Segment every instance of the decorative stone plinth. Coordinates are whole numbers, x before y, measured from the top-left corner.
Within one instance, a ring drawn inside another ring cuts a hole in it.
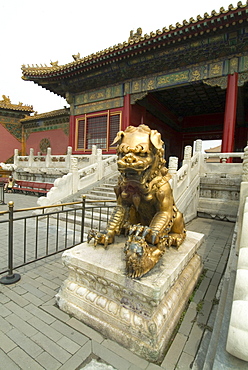
[[[201,258],[195,253],[203,240],[203,234],[188,231],[186,239],[179,249],[169,248],[153,269],[139,280],[134,280],[126,276],[125,271],[124,247],[125,239],[121,237],[116,238],[116,242],[105,250],[101,245],[94,248],[93,244],[84,243],[64,252],[62,258],[64,264],[68,267],[69,277],[65,281],[56,297],[58,305],[61,309],[87,324],[104,335],[149,361],[159,363],[163,358],[164,351],[177,324],[183,310],[193,290],[202,269]]]

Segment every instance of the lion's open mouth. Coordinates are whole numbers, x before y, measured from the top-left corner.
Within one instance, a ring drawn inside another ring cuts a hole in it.
[[[138,170],[130,169],[124,168],[126,169],[120,169],[119,167],[119,171],[122,175],[127,181],[132,181],[140,183],[140,184],[144,183],[147,177],[149,170],[149,168],[145,170]]]

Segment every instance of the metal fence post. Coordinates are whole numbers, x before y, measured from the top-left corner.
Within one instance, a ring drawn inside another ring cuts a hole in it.
[[[4,190],[5,184],[4,182],[0,182],[0,204],[4,205],[5,204],[4,199]]]
[[[85,215],[85,207],[86,199],[86,195],[83,195],[82,198],[82,212],[81,227],[81,243],[83,243],[84,239],[84,231]]]
[[[8,250],[8,274],[0,279],[0,283],[7,285],[15,283],[21,279],[21,277],[19,274],[13,273],[13,216],[14,202],[10,201],[8,205],[9,207],[9,231]]]

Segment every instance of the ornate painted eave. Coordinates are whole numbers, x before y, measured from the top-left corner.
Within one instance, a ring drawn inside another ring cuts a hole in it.
[[[33,106],[23,105],[23,103],[19,102],[19,104],[12,104],[9,97],[8,97],[4,95],[2,96],[3,100],[0,100],[0,109],[2,109],[14,111],[25,112],[32,113],[33,111]]]
[[[65,109],[56,110],[39,114],[36,113],[32,116],[27,116],[19,121],[22,123],[30,122],[32,121],[36,121],[40,119],[43,119],[62,116],[68,115],[69,117],[70,113],[70,109],[68,108],[63,108]]]
[[[203,18],[199,14],[196,19],[190,17],[189,21],[184,20],[181,24],[177,22],[175,26],[170,25],[168,29],[165,27],[161,30],[142,36],[141,34],[136,37],[130,37],[128,42],[124,42],[83,58],[78,54],[73,56],[74,62],[59,66],[57,62],[51,63],[51,66],[42,65],[22,66],[23,79],[33,81],[44,86],[45,81],[69,78],[77,75],[109,64],[153,49],[172,44],[179,43],[188,39],[193,39],[200,35],[213,33],[220,29],[226,28],[230,26],[247,21],[248,13],[248,8],[247,3],[243,5],[240,0],[235,8],[230,4],[228,9],[220,8],[218,13],[214,9],[211,14],[205,13]]]

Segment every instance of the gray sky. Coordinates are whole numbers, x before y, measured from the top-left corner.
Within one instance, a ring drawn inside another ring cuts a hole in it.
[[[143,34],[175,24],[191,17],[195,18],[199,13],[202,17],[206,11],[210,14],[212,10],[219,11],[220,7],[228,8],[230,1],[224,0],[179,0],[173,1],[163,0],[145,0],[141,1],[129,0],[120,1],[116,0],[72,0],[68,1],[62,0],[0,0],[0,14],[1,18],[0,27],[1,40],[0,101],[3,94],[9,96],[12,103],[22,102],[27,105],[33,105],[34,110],[40,113],[62,108],[67,104],[65,100],[31,82],[23,81],[21,77],[21,64],[45,64],[50,65],[51,61],[58,61],[60,65],[69,63],[73,61],[72,54],[79,54],[83,57],[127,40],[132,29],[136,31],[138,27],[142,28]],[[237,6],[237,2],[232,5]]]

